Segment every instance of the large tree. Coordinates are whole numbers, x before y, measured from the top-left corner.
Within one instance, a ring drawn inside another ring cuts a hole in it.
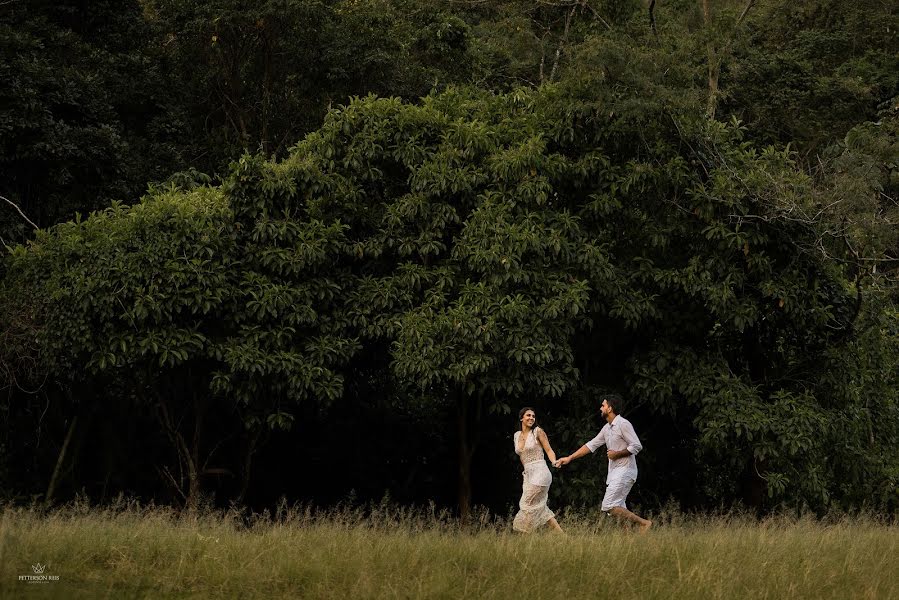
[[[829,417],[836,406],[847,406],[847,417],[861,431],[872,410],[883,416],[868,427],[867,448],[876,453],[896,439],[895,394],[863,382],[871,367],[888,372],[895,359],[888,340],[867,317],[863,284],[845,263],[847,239],[824,215],[812,213],[820,192],[784,150],[753,148],[739,127],[679,115],[672,109],[695,106],[676,94],[654,103],[631,95],[652,80],[633,79],[598,95],[588,79],[535,93],[520,91],[504,96],[455,91],[432,97],[419,107],[369,98],[332,113],[323,128],[297,146],[286,162],[265,166],[252,198],[268,193],[262,183],[277,175],[268,186],[326,222],[337,219],[347,227],[346,264],[357,273],[349,313],[364,339],[390,342],[394,378],[457,405],[460,508],[467,511],[474,425],[485,410],[508,411],[511,398],[561,396],[582,385],[619,386],[637,400],[650,424],[676,418],[691,445],[674,474],[696,481],[705,498],[742,496],[760,507],[769,497],[826,506],[840,481],[828,466],[853,459]],[[872,489],[885,490],[893,467],[882,465],[857,476]],[[658,448],[680,445],[682,440],[661,432]],[[865,351],[867,368],[851,359],[862,340]],[[856,411],[860,389],[871,393],[866,410]]]
[[[81,222],[63,224],[48,232],[40,232],[27,251],[21,247],[10,260],[4,306],[32,307],[32,321],[39,324],[39,358],[48,388],[81,390],[68,406],[55,408],[69,413],[70,420],[110,403],[133,403],[136,413],[146,406],[156,418],[160,433],[169,441],[172,460],[155,457],[160,476],[192,507],[200,499],[204,477],[223,474],[242,478],[241,492],[245,491],[252,455],[261,430],[290,427],[293,405],[309,398],[324,402],[341,394],[342,378],[333,369],[357,347],[352,339],[344,339],[335,302],[341,281],[329,273],[342,232],[340,225],[293,224],[274,212],[228,203],[220,189],[202,187],[190,192],[162,190],[131,208],[116,205]],[[236,464],[218,465],[217,447],[242,442],[245,459]],[[10,346],[4,357],[35,356]],[[20,313],[5,312],[8,322],[23,323]]]
[[[726,125],[707,119],[703,94],[682,93],[692,69],[666,71],[653,64],[650,50],[627,56],[627,41],[616,39],[583,47],[581,58],[608,65],[555,85],[501,95],[466,89],[433,94],[416,106],[397,99],[364,98],[330,112],[324,124],[281,160],[245,155],[220,188],[162,189],[132,209],[117,208],[45,234],[11,259],[6,315],[16,320],[37,289],[46,300],[29,322],[40,327],[41,352],[49,370],[87,382],[108,378],[156,411],[186,473],[185,497],[195,500],[205,459],[219,441],[205,433],[209,405],[228,407],[231,419],[213,424],[221,436],[290,424],[298,403],[322,405],[339,396],[349,378],[358,402],[370,401],[357,391],[455,409],[458,499],[463,516],[472,502],[471,473],[479,418],[510,411],[512,402],[536,400],[553,410],[566,443],[584,441],[591,390],[616,387],[634,401],[631,415],[646,434],[644,460],[653,494],[704,506],[741,497],[759,506],[782,501],[819,508],[857,505],[863,496],[894,504],[897,426],[895,315],[886,295],[867,293],[888,283],[850,251],[864,238],[819,207],[824,193],[785,149],[755,147],[737,122]],[[879,143],[846,150],[847,169],[889,146]],[[585,485],[597,476],[574,471]],[[860,453],[882,458],[858,463]]]

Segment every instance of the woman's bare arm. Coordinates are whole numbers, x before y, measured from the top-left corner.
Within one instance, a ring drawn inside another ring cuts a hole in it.
[[[557,458],[555,453],[549,442],[548,437],[542,427],[538,432],[537,438],[547,455],[552,463],[556,462]]]

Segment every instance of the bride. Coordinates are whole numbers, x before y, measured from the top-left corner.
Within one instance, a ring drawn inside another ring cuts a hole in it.
[[[529,532],[547,523],[556,530],[562,531],[553,513],[547,506],[548,491],[552,481],[552,475],[545,461],[544,450],[553,463],[557,458],[544,431],[536,425],[536,414],[532,408],[526,407],[519,412],[520,430],[513,435],[515,450],[524,466],[522,495],[519,504],[520,509],[513,520],[513,529],[522,532]]]

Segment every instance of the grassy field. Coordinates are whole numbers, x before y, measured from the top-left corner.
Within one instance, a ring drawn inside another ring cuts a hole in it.
[[[643,536],[599,515],[559,515],[566,536],[548,532],[527,536],[512,534],[506,520],[484,515],[463,532],[448,515],[383,507],[365,511],[333,511],[323,515],[299,508],[251,518],[232,512],[182,516],[170,510],[132,505],[101,509],[78,504],[48,512],[10,507],[0,508],[0,598],[367,598],[614,598],[619,599],[730,598],[899,598],[899,527],[867,518],[819,521],[781,517],[759,522],[745,517],[688,518],[677,515],[657,515],[655,528]],[[38,583],[21,582],[20,576],[36,576],[31,565],[46,565],[42,575],[59,579]]]

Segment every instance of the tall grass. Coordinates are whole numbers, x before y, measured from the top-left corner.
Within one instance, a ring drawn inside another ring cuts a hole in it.
[[[235,511],[188,513],[127,503],[101,509],[77,503],[48,512],[35,508],[0,507],[0,598],[520,598],[530,600],[544,598],[665,598],[899,598],[899,527],[868,517],[833,519],[825,521],[779,517],[759,521],[740,515],[689,517],[672,513],[657,515],[655,528],[641,536],[598,514],[559,514],[566,536],[548,532],[525,536],[512,533],[507,520],[482,513],[464,530],[449,514],[433,510],[411,510],[384,505],[317,512],[307,507],[282,507],[273,514],[249,515]],[[19,581],[39,561],[58,581],[31,583]]]

